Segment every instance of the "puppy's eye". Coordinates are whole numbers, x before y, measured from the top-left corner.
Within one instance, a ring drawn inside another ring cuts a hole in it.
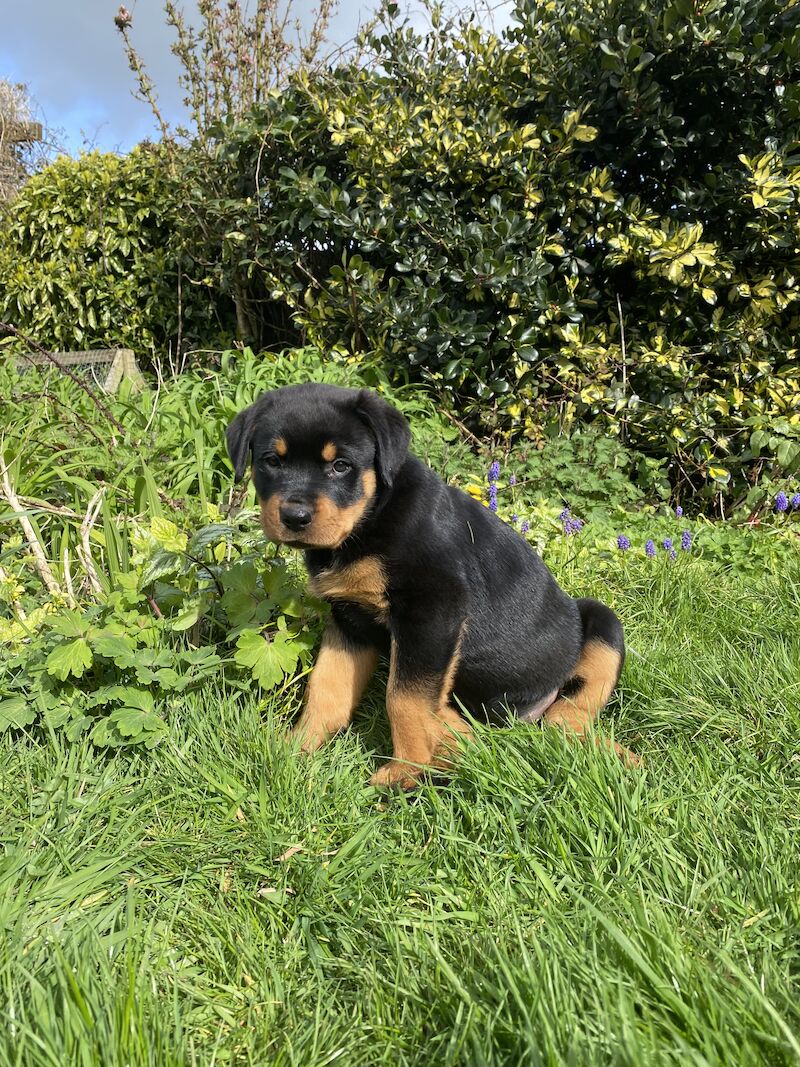
[[[345,460],[341,459],[337,459],[331,464],[331,468],[334,473],[338,475],[346,475],[352,468],[352,464]]]
[[[278,456],[274,455],[267,455],[263,461],[263,465],[273,469],[280,467],[281,462]]]

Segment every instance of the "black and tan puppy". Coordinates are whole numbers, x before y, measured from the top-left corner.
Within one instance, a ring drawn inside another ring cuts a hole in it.
[[[261,509],[261,522],[268,539],[304,549],[313,592],[331,602],[332,612],[307,689],[304,709],[295,729],[305,751],[313,751],[349,723],[382,651],[390,654],[386,703],[395,757],[378,770],[371,782],[411,787],[425,768],[445,766],[456,735],[470,732],[458,704],[488,722],[508,722],[508,714],[530,722],[542,717],[581,736],[608,700],[618,680],[624,657],[623,629],[613,611],[594,600],[569,598],[525,540],[464,492],[447,485],[408,450],[411,433],[404,417],[374,392],[307,383],[267,393],[233,420],[226,435],[237,480],[242,479],[250,462]]]

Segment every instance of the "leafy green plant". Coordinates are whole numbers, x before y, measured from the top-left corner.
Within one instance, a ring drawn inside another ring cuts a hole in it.
[[[22,618],[0,624],[4,639],[13,652],[0,668],[0,728],[29,726],[38,721],[63,730],[71,741],[87,731],[97,745],[157,744],[166,729],[155,702],[158,695],[178,696],[225,671],[231,685],[247,676],[269,691],[296,675],[314,643],[322,606],[304,593],[299,576],[278,559],[265,559],[263,539],[253,534],[254,514],[242,512],[233,522],[213,522],[188,535],[169,519],[156,516],[147,525],[133,524],[131,567],[118,577],[110,594],[81,608],[55,604],[35,621]],[[223,651],[235,641],[235,650]]]
[[[93,152],[74,160],[64,156],[30,180],[0,216],[0,319],[11,322],[45,347],[58,350],[123,347],[132,349],[146,362],[170,348],[178,353],[202,340],[206,344],[225,336],[225,307],[203,279],[193,278],[193,256],[181,230],[177,172],[163,146],[138,146],[127,157]]]
[[[792,403],[800,385],[795,354],[798,325],[796,232],[800,207],[800,172],[794,152],[799,104],[792,74],[800,44],[795,5],[766,0],[745,7],[727,2],[701,5],[625,0],[609,7],[586,4],[518,5],[510,29],[500,36],[434,15],[428,33],[412,30],[388,4],[382,28],[370,36],[374,69],[340,68],[328,75],[302,78],[280,96],[266,101],[235,129],[218,127],[218,164],[261,199],[224,235],[237,262],[248,264],[254,304],[288,307],[298,328],[322,346],[344,343],[356,353],[379,353],[393,368],[434,385],[472,429],[540,439],[553,426],[564,432],[590,420],[653,460],[667,456],[671,482],[682,496],[701,493],[712,510],[734,505],[765,472],[792,473],[800,462],[800,419]],[[210,224],[219,231],[222,205],[208,204]]]

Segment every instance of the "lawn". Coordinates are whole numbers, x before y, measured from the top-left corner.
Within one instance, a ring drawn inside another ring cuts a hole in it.
[[[371,691],[354,729],[308,761],[293,757],[281,738],[299,697],[293,689],[273,700],[216,681],[165,706],[168,735],[154,751],[95,749],[85,735],[70,745],[61,731],[17,731],[3,736],[0,836],[2,1063],[23,1065],[344,1064],[786,1064],[799,1062],[800,901],[799,897],[800,567],[790,561],[777,574],[743,574],[693,558],[631,559],[596,572],[591,558],[553,550],[549,560],[570,592],[604,595],[627,626],[629,653],[620,689],[599,726],[644,756],[642,769],[627,771],[604,749],[579,745],[535,726],[479,732],[450,781],[425,785],[414,795],[379,794],[364,783],[388,743],[379,684]]]

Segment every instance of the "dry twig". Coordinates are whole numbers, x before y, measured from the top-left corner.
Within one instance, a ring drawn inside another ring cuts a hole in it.
[[[0,471],[0,482],[2,482],[2,493],[19,520],[26,540],[33,556],[36,569],[49,592],[55,595],[61,595],[62,591],[51,570],[35,531],[22,506],[14,490],[9,474],[8,466],[3,462]]]

